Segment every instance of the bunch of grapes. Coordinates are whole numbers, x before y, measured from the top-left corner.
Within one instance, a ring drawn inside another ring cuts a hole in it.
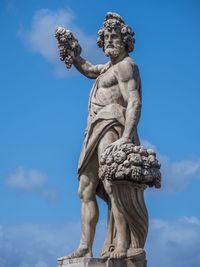
[[[100,165],[99,170],[99,178],[103,180],[105,179],[110,180],[114,179],[115,175],[118,165],[115,163],[111,164],[113,165]]]
[[[78,41],[69,30],[67,30],[64,28],[57,26],[56,29],[55,36],[58,42],[58,46],[60,53],[60,59],[61,61],[65,61],[66,66],[68,69],[71,68],[71,67],[73,63],[73,59],[79,55],[80,55],[81,51],[81,48],[78,42]]]
[[[109,153],[105,150],[101,157],[100,162],[99,175],[100,179],[115,180],[130,180],[136,183],[149,185],[150,186],[154,186],[159,189],[161,181],[160,164],[156,158],[156,153],[152,150],[148,150],[142,146],[136,146],[131,143],[128,144],[124,144],[120,146],[118,150],[113,153],[112,151]]]

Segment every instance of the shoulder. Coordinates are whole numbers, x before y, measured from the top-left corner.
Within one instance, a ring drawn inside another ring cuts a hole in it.
[[[126,57],[126,58],[117,64],[117,70],[116,68],[117,73],[117,77],[118,76],[120,80],[125,81],[127,81],[131,79],[137,79],[139,75],[139,72],[137,64],[134,61],[131,57]]]
[[[100,69],[100,74],[104,73],[105,72],[110,68],[111,64],[111,63],[109,60],[106,64],[102,65],[98,65]]]

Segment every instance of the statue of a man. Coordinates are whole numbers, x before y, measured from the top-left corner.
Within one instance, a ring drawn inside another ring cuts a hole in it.
[[[88,123],[86,131],[85,141],[83,147],[79,162],[78,174],[80,179],[79,194],[81,201],[81,219],[82,231],[80,244],[78,249],[68,257],[75,257],[92,256],[92,246],[94,238],[95,230],[99,215],[98,207],[96,199],[96,193],[99,182],[98,172],[100,156],[109,145],[112,151],[122,144],[131,141],[135,144],[139,145],[139,140],[137,134],[137,125],[140,117],[141,105],[141,83],[138,68],[136,64],[131,57],[127,53],[133,51],[134,47],[133,31],[127,26],[119,15],[114,13],[107,13],[102,29],[99,32],[98,45],[103,48],[105,55],[111,59],[106,65],[93,65],[78,55],[73,62],[74,66],[84,75],[89,78],[96,80],[90,95]],[[113,252],[113,257],[120,257],[125,255],[128,248],[126,232],[127,228],[125,219],[119,210],[115,209],[116,213],[114,216],[118,232],[120,235],[117,246]]]
[[[106,65],[93,65],[80,56],[80,48],[72,56],[71,61],[80,73],[91,79],[96,79],[91,92],[89,102],[89,112],[84,142],[79,161],[78,172],[78,176],[80,181],[79,194],[81,201],[81,239],[80,244],[77,250],[65,258],[92,257],[92,248],[99,212],[96,197],[98,195],[108,203],[109,211],[109,217],[108,234],[101,253],[102,257],[117,258],[126,257],[127,251],[131,247],[135,249],[143,248],[145,242],[148,226],[148,216],[143,199],[141,188],[135,191],[135,196],[130,190],[130,197],[135,206],[126,209],[131,201],[127,198],[128,204],[121,208],[123,203],[119,202],[120,197],[115,197],[113,192],[112,185],[108,180],[100,180],[98,172],[101,162],[101,155],[106,151],[107,154],[116,152],[123,144],[131,143],[138,147],[141,145],[137,133],[137,126],[139,121],[141,110],[141,82],[138,67],[129,54],[134,48],[135,39],[133,37],[134,33],[130,27],[125,24],[121,16],[115,13],[107,12],[103,26],[98,33],[99,37],[97,41],[99,47],[102,47],[105,55],[111,59]],[[135,226],[133,220],[137,221]],[[131,212],[135,212],[132,217]]]

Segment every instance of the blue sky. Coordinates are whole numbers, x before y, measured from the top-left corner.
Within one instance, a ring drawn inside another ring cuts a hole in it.
[[[77,194],[78,182],[76,175],[77,164],[84,136],[84,130],[86,126],[88,98],[93,82],[80,75],[74,68],[67,70],[59,58],[54,31],[56,24],[72,30],[83,48],[83,56],[93,63],[105,63],[107,59],[96,45],[97,33],[103,22],[106,12],[110,11],[119,13],[135,32],[136,45],[134,51],[131,55],[139,67],[142,80],[143,94],[142,116],[139,125],[139,135],[144,145],[155,149],[162,164],[163,181],[161,190],[147,189],[145,196],[150,218],[150,227],[146,246],[148,267],[170,266],[179,267],[200,267],[199,247],[200,223],[199,195],[200,181],[200,130],[199,117],[200,79],[199,54],[200,40],[200,1],[157,0],[125,1],[87,1],[4,0],[0,2],[1,41],[0,46],[1,61],[0,98],[0,164],[0,267],[56,267],[56,257],[65,255],[77,247],[80,234],[80,201]],[[100,200],[100,219],[94,246],[95,257],[103,244],[106,228],[106,205]]]

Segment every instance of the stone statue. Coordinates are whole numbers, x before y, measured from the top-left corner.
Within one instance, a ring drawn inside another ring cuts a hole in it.
[[[56,36],[60,53],[60,59],[65,61],[67,69],[73,64],[80,73],[91,79],[96,79],[90,94],[89,103],[89,112],[85,137],[78,165],[78,176],[80,181],[79,194],[81,201],[81,240],[78,249],[71,254],[59,260],[86,257],[92,257],[92,246],[95,234],[95,230],[99,215],[96,194],[108,204],[108,233],[101,252],[102,259],[120,259],[135,255],[144,254],[144,246],[148,229],[148,216],[143,195],[144,189],[148,186],[160,187],[161,175],[159,170],[161,165],[156,158],[156,153],[152,150],[148,150],[141,146],[137,132],[137,126],[140,118],[142,97],[140,75],[137,65],[129,55],[134,49],[135,40],[133,30],[125,23],[121,16],[115,13],[107,12],[104,22],[103,27],[99,30],[97,44],[102,47],[105,55],[111,59],[106,65],[93,65],[81,57],[81,48],[77,40],[70,31],[60,27],[56,28]]]

